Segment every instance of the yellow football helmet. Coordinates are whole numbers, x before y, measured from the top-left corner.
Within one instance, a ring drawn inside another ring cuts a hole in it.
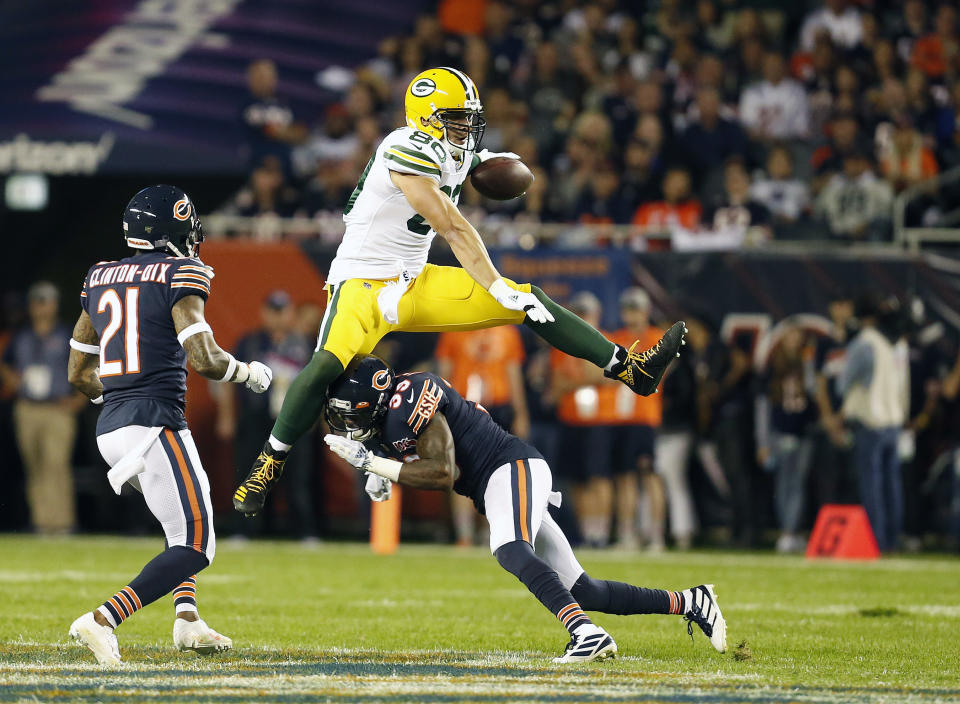
[[[440,67],[426,70],[414,77],[407,90],[405,98],[405,112],[408,126],[427,133],[446,143],[455,157],[460,157],[464,151],[476,151],[483,136],[486,122],[476,86],[466,74],[453,68]]]

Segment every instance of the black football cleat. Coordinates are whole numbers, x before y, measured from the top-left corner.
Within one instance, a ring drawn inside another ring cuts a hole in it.
[[[679,356],[679,348],[686,343],[684,337],[688,331],[683,321],[678,321],[663,335],[656,345],[642,352],[635,352],[639,339],[628,349],[618,346],[618,360],[609,371],[603,371],[606,377],[616,379],[624,383],[640,396],[649,396],[655,392],[670,362]]]
[[[267,495],[280,478],[288,452],[275,450],[266,442],[245,481],[236,490],[233,497],[234,509],[247,516],[254,516],[262,509]]]

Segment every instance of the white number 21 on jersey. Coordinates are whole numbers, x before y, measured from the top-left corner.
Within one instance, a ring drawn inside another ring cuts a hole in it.
[[[102,334],[100,344],[100,377],[115,376],[125,374],[135,374],[140,372],[138,314],[139,288],[131,287],[126,290],[124,306],[117,291],[111,288],[103,292],[100,297],[97,312],[103,314],[109,307],[110,319]],[[124,362],[120,360],[107,360],[108,345],[125,321],[124,340],[126,368],[124,372]]]

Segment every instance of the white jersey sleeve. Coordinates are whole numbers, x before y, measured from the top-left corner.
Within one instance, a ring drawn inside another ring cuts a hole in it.
[[[387,169],[401,173],[431,177],[440,183],[444,164],[449,157],[447,151],[439,141],[423,132],[405,128],[393,132],[384,141],[380,155]]]

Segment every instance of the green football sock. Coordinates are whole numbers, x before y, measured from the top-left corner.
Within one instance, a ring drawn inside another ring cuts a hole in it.
[[[578,316],[553,301],[538,287],[532,285],[531,291],[544,305],[554,317],[555,323],[533,323],[527,316],[524,323],[552,346],[569,355],[587,360],[604,369],[614,355],[615,345],[594,328]]]
[[[321,414],[328,385],[344,371],[344,367],[336,356],[325,350],[319,350],[292,382],[284,398],[281,410],[272,430],[273,437],[285,444],[292,445],[312,427]]]

